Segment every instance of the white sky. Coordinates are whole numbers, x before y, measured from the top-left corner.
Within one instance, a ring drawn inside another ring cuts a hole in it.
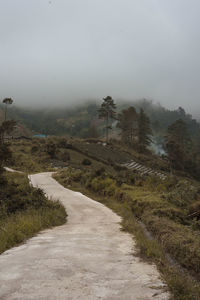
[[[101,99],[107,95],[111,95],[115,99],[125,99],[150,98],[170,108],[181,106],[194,113],[200,110],[200,0],[50,0],[0,0],[0,98],[12,97],[18,105],[69,105],[80,102],[86,99]]]

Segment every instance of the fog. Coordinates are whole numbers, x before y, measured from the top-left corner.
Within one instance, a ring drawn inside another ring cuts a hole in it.
[[[189,112],[194,113],[200,111],[199,98],[200,61],[199,57],[200,49],[200,21],[199,17],[200,5],[200,0],[50,0],[0,0],[0,98],[12,97],[17,105],[34,106],[38,105],[47,106],[73,105],[89,99],[100,99],[109,94],[115,99],[130,99],[147,98],[173,109],[181,105]]]

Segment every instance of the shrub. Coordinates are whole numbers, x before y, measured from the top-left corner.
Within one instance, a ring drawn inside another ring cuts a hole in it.
[[[48,141],[46,144],[46,150],[47,154],[51,157],[49,158],[55,158],[56,154],[57,146],[53,141]]]
[[[98,192],[103,191],[103,190],[105,186],[104,182],[102,181],[104,180],[98,177],[97,178],[93,178],[91,182],[90,183],[91,189],[96,192]]]
[[[82,177],[82,173],[81,170],[75,170],[71,171],[71,172],[70,176],[71,180],[76,182],[80,181]]]
[[[105,172],[105,168],[102,167],[100,168],[96,170],[95,169],[94,177],[95,177],[98,176],[96,177],[103,175]]]
[[[32,146],[31,151],[32,154],[36,153],[39,149],[38,146]]]
[[[84,158],[82,162],[82,165],[84,165],[88,166],[92,164],[92,163],[89,159],[85,158]]]
[[[57,145],[59,146],[57,147],[63,148],[67,148],[68,142],[67,144],[67,139],[65,138],[61,138],[59,139],[58,140]]]
[[[60,160],[64,162],[70,161],[70,155],[68,151],[66,150],[62,150],[64,151],[58,151],[58,154],[57,152],[56,157]]]

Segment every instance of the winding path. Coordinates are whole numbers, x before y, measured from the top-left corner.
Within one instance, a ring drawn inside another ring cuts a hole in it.
[[[25,244],[7,251],[0,255],[0,300],[62,300],[67,299],[82,300],[111,299],[115,300],[160,299],[168,299],[169,295],[165,290],[156,267],[141,261],[138,257],[133,256],[134,251],[134,242],[129,234],[120,231],[120,217],[103,205],[88,198],[79,193],[64,188],[51,177],[51,173],[42,173],[29,176],[32,184],[43,189],[47,195],[53,199],[59,199],[67,209],[68,215],[68,222],[64,225],[42,232],[35,237],[28,240]]]

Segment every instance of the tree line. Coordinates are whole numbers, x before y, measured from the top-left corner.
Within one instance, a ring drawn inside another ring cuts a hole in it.
[[[80,115],[84,116],[89,115],[91,120],[96,120],[97,116],[105,121],[104,126],[106,142],[109,142],[109,134],[114,123],[115,131],[117,129],[120,135],[121,142],[129,146],[142,153],[149,153],[149,147],[152,143],[154,134],[160,131],[160,122],[152,121],[146,112],[145,106],[148,112],[152,110],[152,112],[158,110],[158,108],[153,110],[150,102],[146,101],[140,102],[142,107],[132,105],[119,111],[115,102],[110,95],[104,98],[100,107],[94,103],[87,106],[87,110],[83,113],[81,109],[78,110]],[[167,121],[169,124],[163,135],[163,146],[166,152],[166,156],[172,169],[175,169],[195,175],[198,179],[200,176],[200,129],[199,123],[194,120],[180,107],[177,111],[171,113],[176,120],[170,123],[171,119]],[[10,155],[7,143],[5,141],[4,137],[12,132],[17,122],[7,120],[7,115],[8,105],[12,104],[14,101],[10,98],[6,98],[3,100],[4,108],[4,119],[0,127],[0,168]],[[91,124],[87,119],[82,118],[82,120],[78,127],[79,131],[85,130],[86,136],[84,137],[98,137],[99,135],[98,129],[95,123]],[[77,125],[73,125],[68,135],[73,135],[77,129]],[[63,135],[65,132],[65,127],[61,124]],[[68,113],[73,120],[74,112]],[[50,126],[51,121],[48,119],[48,126]],[[164,108],[159,108],[164,114]],[[176,119],[178,115],[180,118]],[[167,115],[169,116],[169,111]]]
[[[116,105],[113,100],[111,96],[107,96],[106,98],[103,98],[103,101],[99,110],[98,109],[99,114],[99,118],[103,118],[105,121],[106,142],[108,143],[109,137],[109,132],[112,128],[112,121],[114,120],[118,121],[116,126],[120,131],[121,141],[126,144],[132,147],[137,149],[141,152],[146,152],[148,147],[152,141],[151,137],[152,135],[152,131],[150,123],[150,120],[142,108],[140,110],[138,114],[135,107],[131,106],[127,109],[123,109],[120,113],[116,114]]]
[[[142,153],[147,153],[152,140],[153,132],[150,119],[141,107],[138,113],[136,108],[132,106],[122,110],[121,112],[117,114],[116,109],[116,105],[111,96],[107,96],[103,101],[99,110],[99,118],[103,118],[105,122],[106,142],[108,143],[109,139],[109,131],[112,130],[112,125],[113,121],[117,121],[116,127],[120,130],[121,141],[125,144],[136,149],[138,151]],[[189,132],[187,123],[182,119],[180,118],[168,126],[167,130],[164,136],[164,142],[163,146],[166,152],[166,156],[169,162],[171,169],[174,169],[189,173],[196,178],[200,179],[200,129],[193,138]],[[185,118],[185,111],[181,108],[179,108],[179,113]]]

